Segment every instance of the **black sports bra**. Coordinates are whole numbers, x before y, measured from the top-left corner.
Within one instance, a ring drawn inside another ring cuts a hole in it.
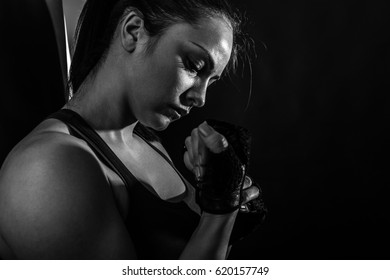
[[[125,166],[99,135],[94,131],[82,117],[72,110],[62,109],[49,116],[49,118],[55,118],[67,124],[71,134],[87,142],[96,155],[120,177],[126,186],[129,197],[129,209],[127,217],[123,217],[128,231],[131,237],[135,247],[138,259],[177,259],[187,243],[199,222],[199,215],[192,211],[185,202],[174,203],[165,201],[159,198],[146,189]],[[140,137],[166,160],[175,170],[183,180],[182,176],[177,170],[169,159],[163,153],[150,143],[140,129],[135,129],[134,132]]]

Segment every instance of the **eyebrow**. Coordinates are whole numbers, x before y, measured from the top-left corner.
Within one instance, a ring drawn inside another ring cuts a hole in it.
[[[207,58],[207,60],[209,67],[210,70],[213,70],[215,66],[215,63],[210,53],[207,49],[200,45],[192,41],[190,41],[190,42],[198,47],[203,51]],[[221,76],[217,75],[215,77],[216,80],[219,80]]]

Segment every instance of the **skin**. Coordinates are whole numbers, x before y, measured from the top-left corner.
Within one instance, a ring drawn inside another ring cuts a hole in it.
[[[132,11],[118,26],[107,57],[95,75],[88,77],[76,95],[65,107],[78,112],[99,134],[140,182],[154,194],[165,200],[176,201],[184,200],[192,210],[200,214],[200,209],[195,203],[193,188],[188,184],[184,186],[179,177],[160,156],[132,132],[137,121],[158,130],[162,130],[179,117],[174,110],[187,114],[180,109],[204,106],[207,87],[220,76],[230,57],[232,42],[232,31],[224,19],[219,17],[205,18],[196,26],[180,23],[171,26],[162,37],[151,54],[146,54],[146,45],[149,38],[143,27],[143,20]],[[137,256],[121,216],[127,215],[128,203],[121,179],[101,162],[85,142],[70,135],[66,125],[56,120],[50,119],[43,122],[14,148],[3,165],[0,175],[0,246],[3,258],[42,259],[133,259]],[[184,259],[224,259],[227,253],[229,237],[238,211],[223,215],[214,215],[203,212],[199,224],[180,257]],[[188,151],[183,158],[187,167],[195,173],[199,163],[207,158],[206,154],[224,145],[223,136],[206,125],[195,129],[186,143]],[[247,201],[254,199],[257,195],[247,182]],[[206,52],[214,62],[214,68],[209,65]],[[164,153],[165,149],[158,143],[152,143]],[[195,63],[199,65],[197,72],[190,67]],[[201,136],[201,129],[208,129],[206,136]],[[119,207],[115,206],[114,197],[119,201]],[[112,196],[110,185],[115,189]]]
[[[154,51],[150,54],[145,54],[147,44],[149,37],[143,29],[143,21],[132,11],[122,23],[122,29],[121,40],[114,40],[111,47],[111,53],[92,81],[85,83],[79,95],[68,106],[76,109],[83,115],[95,122],[98,127],[104,129],[110,129],[115,128],[122,129],[138,120],[145,125],[158,130],[164,130],[175,119],[169,107],[181,108],[187,110],[194,106],[199,107],[204,106],[207,87],[221,75],[230,58],[232,41],[232,31],[224,20],[207,18],[203,22],[208,23],[199,25],[196,28],[186,23],[176,24],[170,27],[160,39]],[[215,62],[215,69],[208,69],[206,53],[201,47],[208,51]],[[205,64],[199,74],[190,71],[190,63]],[[91,116],[98,112],[98,118]]]
[[[186,115],[191,107],[202,107],[205,103],[207,87],[220,76],[230,57],[232,41],[231,29],[222,22],[217,23],[212,19],[206,19],[210,25],[200,25],[195,28],[186,23],[173,26],[161,40],[155,51],[152,55],[146,57],[147,63],[143,63],[137,67],[141,70],[133,73],[132,78],[127,80],[132,81],[128,90],[135,93],[133,111],[141,122],[158,130],[164,129],[176,118],[169,107],[184,109]],[[209,53],[214,68],[209,64],[208,55]],[[149,83],[145,86],[148,79],[157,83]]]

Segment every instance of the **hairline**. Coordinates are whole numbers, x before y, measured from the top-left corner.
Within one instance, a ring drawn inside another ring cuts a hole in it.
[[[165,27],[161,29],[161,32],[152,36],[149,36],[145,51],[145,55],[149,55],[153,53],[157,46],[161,38],[169,28],[176,24],[185,23],[189,24],[195,28],[199,25],[201,20],[207,18],[218,18],[222,19],[231,30],[234,36],[233,20],[228,17],[225,13],[218,11],[214,10],[210,10],[196,20],[192,22],[181,17],[177,17],[170,19],[170,23]],[[100,58],[80,85],[77,91],[78,96],[81,90],[84,83],[88,80],[93,79],[96,75],[101,66],[105,63],[113,42],[116,36],[119,36],[118,29],[128,14],[132,11],[136,11],[141,18],[145,21],[143,13],[137,8],[133,6],[128,6],[123,12],[121,16],[118,21],[116,28],[111,37],[109,45],[106,49],[102,54]],[[224,71],[229,68],[229,64],[231,64],[232,56],[236,55],[235,54],[232,48],[231,56],[227,65]],[[149,33],[144,24],[144,30]]]

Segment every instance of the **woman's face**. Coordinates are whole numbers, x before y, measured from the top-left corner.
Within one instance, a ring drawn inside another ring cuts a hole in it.
[[[202,107],[205,102],[207,87],[220,77],[230,58],[232,47],[233,36],[231,28],[224,19],[218,17],[202,19],[196,26],[185,23],[178,23],[173,25],[161,36],[151,52],[143,54],[132,67],[132,76],[128,83],[128,92],[130,100],[130,106],[136,118],[143,124],[157,130],[163,130],[172,122],[188,114],[192,107]]]

